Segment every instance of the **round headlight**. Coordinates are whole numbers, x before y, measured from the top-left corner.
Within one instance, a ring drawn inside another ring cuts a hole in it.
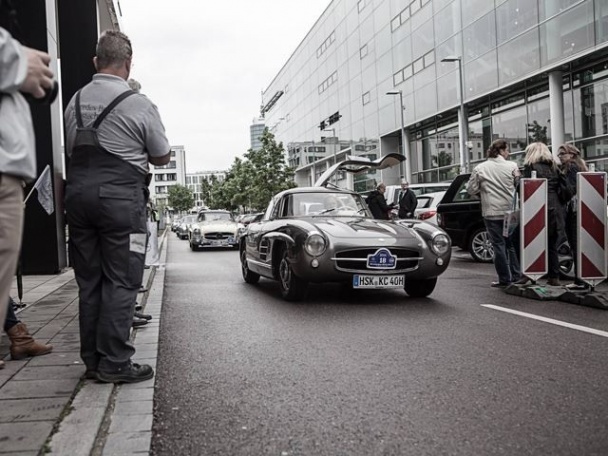
[[[434,252],[438,255],[442,255],[448,252],[451,244],[450,240],[448,236],[444,234],[436,234],[432,240],[431,246]]]
[[[325,238],[319,233],[314,233],[309,235],[305,242],[304,246],[307,253],[312,256],[318,256],[324,253],[327,247]]]

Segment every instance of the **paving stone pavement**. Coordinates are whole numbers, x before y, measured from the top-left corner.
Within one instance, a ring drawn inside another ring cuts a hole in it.
[[[92,380],[80,380],[85,369],[79,355],[79,343],[77,287],[72,269],[59,274],[48,276],[23,276],[22,301],[25,307],[17,312],[18,318],[27,325],[29,331],[38,341],[53,344],[53,352],[47,355],[17,361],[10,359],[8,339],[4,333],[0,342],[0,359],[5,359],[6,367],[0,371],[0,454],[21,455],[99,456],[110,455],[149,454],[153,416],[153,400],[155,379],[131,385],[102,384]],[[153,318],[148,324],[132,331],[132,340],[136,349],[134,361],[149,364],[156,368],[160,319],[165,272],[166,248],[164,237],[160,239],[161,249],[160,266],[145,269],[144,282],[149,288],[146,293],[138,295],[138,301]],[[16,279],[11,289],[11,295],[19,303]]]

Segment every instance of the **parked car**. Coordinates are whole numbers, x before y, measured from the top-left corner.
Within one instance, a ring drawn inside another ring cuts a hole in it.
[[[425,194],[446,191],[450,186],[452,182],[438,182],[436,183],[426,183],[410,184],[409,188],[417,197]],[[397,204],[398,202],[399,191],[401,190],[401,185],[387,185],[384,196],[388,204]]]
[[[440,192],[428,193],[418,196],[418,204],[415,213],[415,219],[423,220],[434,225],[437,225],[437,206],[442,199],[446,192],[442,191]]]
[[[485,228],[481,210],[481,204],[480,200],[469,195],[466,189],[470,174],[461,174],[454,179],[437,207],[437,223],[450,237],[453,245],[469,252],[474,261],[489,263],[493,262],[494,254],[493,248]],[[560,244],[559,250],[560,260],[560,272],[563,278],[573,278],[575,273],[569,246],[565,238]]]
[[[238,248],[238,231],[240,226],[234,219],[232,214],[228,211],[222,210],[204,210],[199,213],[195,222],[191,225],[188,233],[188,237],[191,250],[195,251],[203,247],[221,247]]]
[[[421,221],[390,221],[374,219],[359,193],[324,186],[333,172],[344,171],[355,172],[400,163],[404,157],[397,154],[391,154],[375,161],[354,157],[334,165],[320,177],[314,187],[296,188],[281,192],[273,197],[261,220],[250,223],[240,241],[240,256],[243,279],[253,285],[263,277],[279,281],[282,298],[290,301],[303,299],[309,283],[340,282],[347,283],[354,289],[402,288],[412,297],[425,297],[432,293],[439,277],[448,266],[451,255],[451,244],[445,232],[437,227]]]
[[[197,215],[188,215],[180,218],[180,223],[177,227],[175,231],[178,237],[183,240],[188,238],[188,234],[191,224],[196,221]]]

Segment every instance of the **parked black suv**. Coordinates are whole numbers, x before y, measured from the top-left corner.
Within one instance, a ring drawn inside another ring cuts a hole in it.
[[[479,262],[492,262],[494,253],[486,231],[482,216],[480,200],[468,194],[466,187],[470,174],[461,174],[456,177],[446,192],[442,200],[437,207],[437,217],[438,225],[446,231],[450,237],[453,245],[457,246],[470,253],[473,259]]]
[[[488,263],[493,261],[494,252],[484,225],[481,210],[481,204],[480,200],[469,195],[466,188],[471,173],[458,175],[451,184],[437,208],[437,222],[440,227],[445,230],[450,237],[453,245],[468,251],[475,261]],[[562,277],[566,279],[575,277],[572,259],[567,241],[564,239],[559,249],[560,259],[560,270]]]

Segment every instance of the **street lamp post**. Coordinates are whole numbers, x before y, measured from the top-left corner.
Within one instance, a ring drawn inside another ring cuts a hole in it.
[[[462,65],[462,57],[458,56],[447,56],[440,61],[445,62],[458,62],[459,88],[459,96],[460,100],[459,115],[459,138],[460,160],[461,172],[468,172],[469,161],[467,145],[468,137],[464,104],[464,85]]]
[[[411,168],[410,157],[407,156],[406,151],[406,141],[407,141],[405,128],[404,113],[405,107],[403,103],[403,95],[402,90],[393,90],[386,93],[388,95],[399,95],[400,107],[401,132],[402,140],[402,152],[405,158],[405,178],[409,183],[411,180]]]

